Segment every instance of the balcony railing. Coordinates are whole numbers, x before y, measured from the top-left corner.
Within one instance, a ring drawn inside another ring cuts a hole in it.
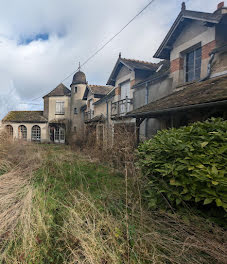
[[[128,112],[132,110],[133,99],[129,99],[127,96],[126,98],[115,102],[111,103],[111,116],[112,118],[117,117],[123,116]]]
[[[85,112],[84,121],[86,122],[91,120],[94,116],[94,111],[92,110]]]

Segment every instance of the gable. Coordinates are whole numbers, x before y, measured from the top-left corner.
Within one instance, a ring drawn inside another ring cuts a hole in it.
[[[125,76],[130,74],[131,73],[129,69],[124,65],[124,67],[123,65],[116,77],[116,81],[121,78]]]
[[[174,43],[181,33],[184,32],[189,22],[194,21],[198,21],[202,23],[203,23],[204,27],[212,27],[220,23],[223,16],[221,13],[209,13],[201,12],[186,10],[182,10],[173,24],[162,43],[157,51],[154,56],[154,58],[165,59],[170,59],[170,52],[172,49]]]
[[[49,93],[42,98],[48,97],[57,96],[69,96],[71,95],[71,91],[63,84],[62,83],[60,84],[54,89]]]
[[[170,59],[173,60],[179,57],[179,53],[188,49],[196,45],[201,44],[201,46],[203,46],[215,40],[215,27],[208,27],[204,26],[204,23],[200,21],[190,20],[192,21],[189,20],[185,26],[184,29],[175,40],[172,45],[172,49],[170,52]]]
[[[208,30],[208,28],[204,26],[204,24],[200,21],[189,21],[187,25],[185,26],[184,31],[181,32],[175,41],[173,45],[173,47],[176,47],[181,45],[200,35]]]

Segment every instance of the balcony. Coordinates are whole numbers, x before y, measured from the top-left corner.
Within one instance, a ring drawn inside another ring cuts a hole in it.
[[[90,110],[90,111],[85,112],[84,121],[87,122],[91,120],[94,116],[94,110]]]
[[[132,110],[133,99],[129,99],[127,96],[125,99],[122,99],[118,101],[111,103],[111,118],[115,118],[123,116],[128,112]]]

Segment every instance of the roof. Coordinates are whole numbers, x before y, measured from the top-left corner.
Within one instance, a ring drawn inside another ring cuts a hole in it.
[[[11,111],[4,117],[2,121],[3,123],[5,122],[22,123],[46,123],[47,121],[47,120],[43,115],[43,111]]]
[[[71,85],[84,84],[86,84],[87,83],[86,78],[85,72],[84,74],[83,72],[79,70],[79,71],[74,74],[73,78],[72,83]]]
[[[93,94],[104,95],[108,94],[112,89],[114,87],[110,86],[106,86],[94,85],[88,85],[88,86],[90,90]]]
[[[70,96],[71,92],[65,85],[61,83],[62,84],[60,84],[54,89],[49,93],[42,98],[46,97],[59,96]]]
[[[152,70],[152,71],[156,69],[157,68],[157,64],[155,63],[144,61],[143,61],[132,59],[121,58],[120,61],[122,62],[130,68],[132,69],[145,70],[150,70],[148,71]]]
[[[157,70],[158,64],[149,62],[132,59],[121,58],[120,55],[109,78],[107,85],[115,85],[115,81],[118,74],[121,68],[124,66],[128,67],[131,70],[138,70],[150,72]]]
[[[115,96],[115,89],[113,88],[110,92],[99,100],[93,103],[93,105],[98,105],[109,100]]]
[[[168,77],[170,72],[170,62],[166,60],[164,60],[159,63],[160,70],[154,72],[148,77],[144,79],[138,83],[133,86],[133,88],[137,88],[146,83],[150,83],[155,81],[159,81],[162,78]]]
[[[179,111],[183,109],[183,108],[187,109],[191,109],[203,104],[213,103],[215,102],[217,104],[225,101],[227,105],[227,75],[219,77],[210,79],[206,81],[190,84],[182,87],[182,90],[173,93],[163,98],[156,101],[150,103],[144,106],[134,110],[128,113],[127,116],[136,117],[148,116],[153,117],[160,115],[167,112]]]
[[[218,24],[221,20],[223,16],[220,12],[209,13],[201,12],[186,10],[182,10],[179,14],[169,31],[166,36],[156,53],[155,52],[154,58],[167,59],[171,58],[170,57],[170,51],[174,42],[179,35],[181,33],[188,22],[188,21],[195,20],[205,22],[209,24]]]
[[[89,91],[94,95],[99,98],[101,98],[109,93],[113,88],[112,86],[108,86],[96,85],[87,85],[83,98],[83,100],[87,100],[87,98]]]
[[[85,121],[85,123],[89,123],[104,122],[105,120],[105,116],[104,118],[103,114],[99,115],[98,115],[91,119],[87,121]]]

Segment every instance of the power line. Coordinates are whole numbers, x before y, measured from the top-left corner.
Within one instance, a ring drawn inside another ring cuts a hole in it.
[[[60,83],[62,83],[70,77],[80,69],[80,67],[83,67],[85,65],[92,59],[101,51],[112,41],[126,28],[142,13],[156,0],[152,0],[138,13],[124,26],[112,37],[103,45],[87,59],[78,67],[76,71],[74,71],[62,80]],[[42,97],[43,96],[39,96],[38,98],[32,99],[32,101],[36,100]]]

